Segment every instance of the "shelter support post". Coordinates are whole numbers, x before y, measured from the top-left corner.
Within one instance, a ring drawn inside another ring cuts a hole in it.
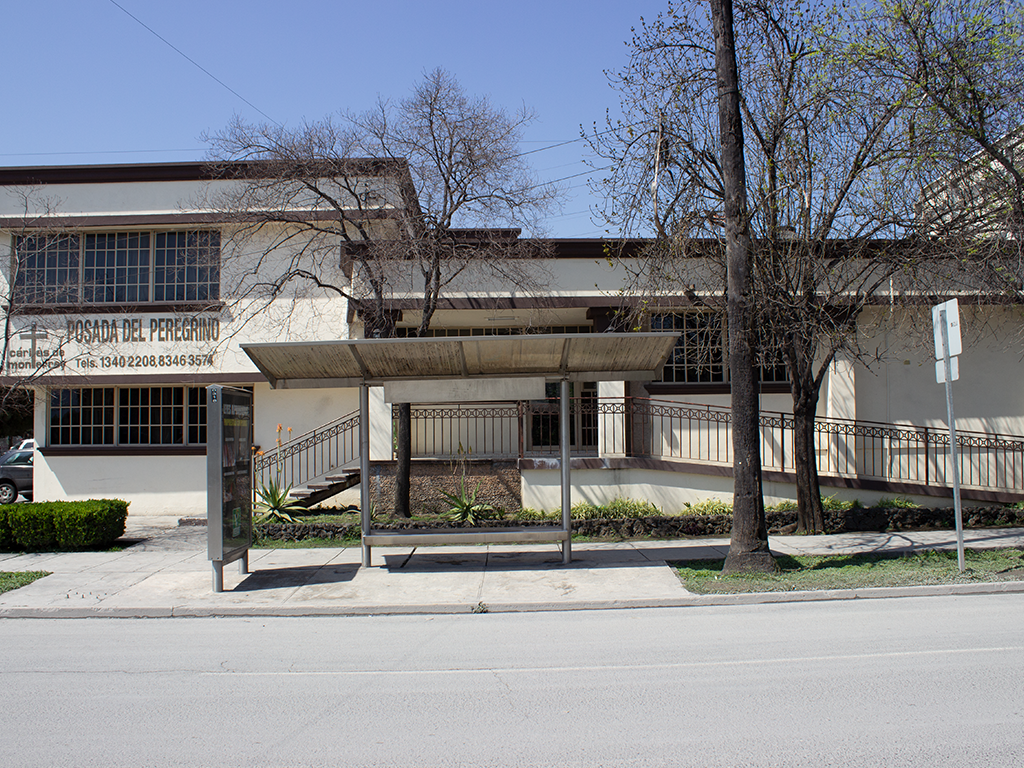
[[[561,502],[562,514],[562,528],[569,533],[562,543],[563,564],[569,564],[571,560],[571,495],[570,470],[569,383],[567,379],[563,378],[560,384],[560,417],[559,421],[560,433]]]
[[[368,568],[371,564],[371,546],[367,543],[371,522],[370,493],[370,443],[369,386],[364,382],[360,385],[359,404],[359,439],[360,483],[360,507],[362,558],[362,565]]]

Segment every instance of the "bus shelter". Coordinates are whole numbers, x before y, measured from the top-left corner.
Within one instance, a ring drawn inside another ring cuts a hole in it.
[[[676,333],[603,333],[599,334],[529,334],[509,336],[327,340],[323,341],[243,344],[242,348],[275,389],[326,387],[360,387],[360,460],[362,564],[370,566],[372,546],[409,546],[452,543],[555,542],[561,544],[563,564],[571,562],[571,498],[569,440],[569,382],[656,380],[677,339]],[[379,530],[372,527],[369,490],[370,462],[369,387],[383,386],[386,402],[409,403],[426,402],[543,399],[546,382],[559,382],[561,526],[525,526],[517,528],[427,529],[400,531]]]

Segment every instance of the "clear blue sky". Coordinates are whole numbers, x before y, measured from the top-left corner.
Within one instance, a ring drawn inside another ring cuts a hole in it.
[[[401,98],[426,71],[441,66],[453,73],[472,94],[485,94],[497,105],[512,108],[524,103],[539,113],[522,149],[536,149],[578,138],[580,124],[590,126],[618,103],[602,71],[625,65],[632,26],[666,8],[665,0],[518,1],[396,0],[385,2],[338,0],[171,0],[7,0],[3,8],[6,118],[0,124],[0,166],[185,161],[201,159],[206,151],[199,135],[224,127],[235,113],[252,122],[265,120],[260,111],[286,126],[346,109],[358,111],[371,107],[377,94]],[[591,222],[586,175],[567,180],[570,189],[562,214],[547,222],[551,235],[562,237],[594,237],[603,233]],[[542,179],[553,180],[585,173],[586,144],[580,141],[532,155],[534,168]]]

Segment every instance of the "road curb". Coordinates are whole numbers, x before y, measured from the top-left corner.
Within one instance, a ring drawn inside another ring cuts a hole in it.
[[[342,605],[268,606],[225,605],[162,607],[22,608],[0,608],[0,619],[137,618],[287,617],[474,614],[479,613],[516,613],[595,610],[630,610],[646,608],[670,608],[728,606],[945,596],[963,595],[1024,594],[1024,581],[836,590],[697,595],[692,593],[676,598],[504,603],[443,603],[416,605],[346,606]]]

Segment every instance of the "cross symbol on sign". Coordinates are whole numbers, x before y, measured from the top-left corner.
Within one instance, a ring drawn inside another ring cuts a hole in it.
[[[27,340],[31,340],[30,354],[33,367],[37,365],[37,341],[48,338],[48,332],[44,329],[38,329],[36,323],[33,323],[30,329],[19,332],[19,338]]]

